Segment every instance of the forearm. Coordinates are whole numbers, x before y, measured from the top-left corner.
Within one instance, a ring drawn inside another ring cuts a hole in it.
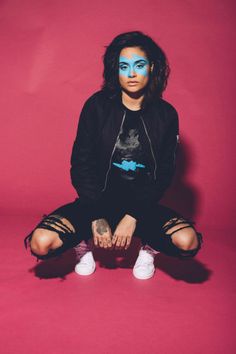
[[[124,216],[128,221],[132,221],[136,222],[138,220],[136,218],[128,214],[125,214]]]

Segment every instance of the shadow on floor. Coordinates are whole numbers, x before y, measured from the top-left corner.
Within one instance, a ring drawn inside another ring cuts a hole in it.
[[[158,269],[164,272],[174,279],[184,281],[188,283],[202,283],[209,280],[212,275],[212,271],[209,269],[202,263],[195,258],[189,258],[181,259],[174,257],[169,256],[162,254],[158,254],[155,260],[155,264]]]
[[[184,281],[188,283],[202,283],[210,279],[213,272],[195,258],[185,259],[180,259],[168,256],[161,253],[156,256],[155,263],[156,267],[170,276],[175,279]],[[41,279],[60,278],[65,281],[67,275],[73,272],[76,262],[75,253],[73,249],[70,249],[59,257],[39,262],[37,265],[29,270],[35,273],[35,276]],[[93,253],[95,260],[98,264],[99,267],[108,269],[125,268],[131,268],[134,266],[140,247],[140,242],[138,239],[134,239],[130,248],[125,251],[108,251],[101,249],[95,249]]]
[[[66,276],[74,271],[74,267],[76,262],[75,255],[75,253],[73,249],[67,251],[63,254],[61,256],[42,261],[40,261],[33,267],[29,270],[30,272],[34,273],[37,278],[44,279],[61,278],[61,280],[66,280]]]

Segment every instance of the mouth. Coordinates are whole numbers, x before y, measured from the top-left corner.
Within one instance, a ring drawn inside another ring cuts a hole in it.
[[[137,85],[139,83],[136,81],[128,81],[127,84],[133,86],[133,85]]]

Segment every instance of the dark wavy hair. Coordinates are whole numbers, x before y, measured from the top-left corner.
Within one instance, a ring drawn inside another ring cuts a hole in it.
[[[142,105],[143,106],[147,103],[152,101],[162,96],[163,92],[166,88],[170,70],[166,56],[162,49],[152,39],[152,38],[139,31],[132,31],[130,32],[122,33],[115,37],[109,45],[105,46],[106,50],[103,56],[104,69],[103,74],[104,80],[101,89],[111,96],[116,95],[121,92],[119,80],[119,58],[121,50],[126,47],[140,47],[145,52],[150,64],[153,64],[153,69],[150,73],[149,80],[146,88]]]

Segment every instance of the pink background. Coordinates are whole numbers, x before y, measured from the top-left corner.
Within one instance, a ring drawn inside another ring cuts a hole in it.
[[[0,322],[0,353],[65,354],[105,354],[109,353],[152,354],[231,354],[235,353],[235,305],[236,301],[235,276],[235,210],[234,206],[235,184],[234,155],[235,107],[235,1],[209,0],[104,1],[56,0],[1,0],[0,5],[0,76],[1,136],[0,211],[1,215]],[[157,255],[155,276],[146,282],[133,278],[132,268],[139,250],[133,245],[124,257],[101,250],[94,252],[97,268],[95,273],[88,277],[81,277],[74,272],[76,260],[72,249],[64,253],[61,258],[37,263],[34,257],[24,250],[23,238],[39,223],[39,216],[75,199],[76,193],[70,182],[70,157],[82,104],[94,92],[100,89],[103,68],[102,57],[105,48],[118,33],[139,29],[154,38],[167,53],[172,71],[165,97],[179,111],[181,143],[178,158],[178,168],[172,185],[165,198],[165,203],[195,219],[205,239],[202,249],[194,259],[182,261],[162,254]]]
[[[173,184],[166,197],[168,204],[194,218],[202,232],[216,229],[224,231],[224,240],[233,245],[230,233],[235,228],[234,217],[235,171],[233,167],[235,152],[235,142],[232,135],[235,130],[235,89],[234,68],[236,60],[234,15],[236,4],[232,1],[207,0],[191,1],[148,1],[142,2],[112,1],[92,2],[74,0],[68,1],[42,1],[23,0],[19,1],[1,1],[1,23],[0,27],[1,49],[0,63],[1,71],[0,99],[1,103],[1,191],[1,214],[37,215],[48,212],[61,205],[74,200],[76,193],[70,182],[69,168],[71,151],[77,127],[78,119],[84,101],[94,92],[99,89],[102,82],[102,57],[105,48],[118,33],[133,30],[140,30],[149,35],[160,44],[167,54],[172,70],[169,84],[164,97],[175,106],[179,113],[181,146],[178,161],[178,168]]]

